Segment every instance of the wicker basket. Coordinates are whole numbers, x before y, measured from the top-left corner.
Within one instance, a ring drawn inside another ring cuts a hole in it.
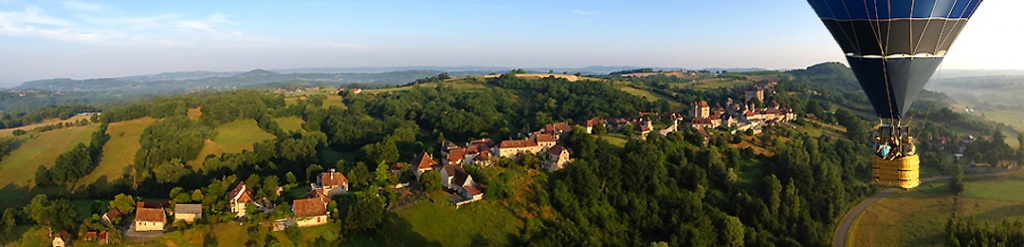
[[[872,183],[876,185],[888,187],[897,187],[907,189],[916,187],[920,184],[919,175],[919,157],[915,155],[888,160],[875,156],[872,157]]]

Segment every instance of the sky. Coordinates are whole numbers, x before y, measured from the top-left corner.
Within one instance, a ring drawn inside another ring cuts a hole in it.
[[[254,69],[285,69],[319,67],[468,66],[541,68],[546,67],[571,68],[595,65],[621,66],[704,68],[754,67],[770,69],[803,68],[820,62],[845,60],[840,49],[805,0],[776,0],[574,1],[274,1],[98,1],[0,0],[0,86],[12,86],[24,81],[53,78],[81,79],[138,75],[180,71],[246,71]],[[942,69],[1024,69],[1024,50],[1016,48],[1024,23],[1013,11],[1024,9],[1024,0],[987,0],[982,4],[947,56]]]

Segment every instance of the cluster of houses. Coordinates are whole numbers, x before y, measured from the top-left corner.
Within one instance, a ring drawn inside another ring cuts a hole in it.
[[[694,102],[690,104],[690,121],[688,125],[707,137],[706,128],[714,129],[720,126],[733,127],[740,131],[752,130],[755,134],[760,133],[763,127],[768,124],[787,122],[797,119],[797,115],[790,107],[782,105],[775,101],[770,102],[759,108],[754,102],[763,102],[766,89],[754,84],[743,90],[745,102],[735,102],[729,97],[725,107],[718,104],[713,108],[705,101]],[[770,89],[774,87],[774,82],[769,82],[766,87]]]

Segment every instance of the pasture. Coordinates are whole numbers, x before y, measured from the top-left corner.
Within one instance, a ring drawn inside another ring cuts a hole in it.
[[[950,192],[947,181],[939,181],[923,184],[918,188],[908,192],[902,192],[890,195],[871,206],[858,218],[850,232],[848,242],[855,246],[942,246],[945,242],[944,226],[953,215],[956,207],[960,218],[973,217],[991,224],[1006,218],[1024,217],[1024,193],[1019,192],[1024,183],[1024,178],[1019,172],[1008,178],[993,178],[974,181],[968,180],[965,191],[957,204],[955,196]]]
[[[75,187],[84,187],[89,185],[102,179],[107,183],[115,181],[121,178],[123,174],[124,168],[133,163],[136,151],[142,146],[139,142],[141,134],[149,125],[155,121],[153,118],[147,117],[139,119],[112,123],[108,125],[107,134],[110,135],[110,140],[103,146],[103,154],[98,165],[93,172],[81,179],[76,183]]]

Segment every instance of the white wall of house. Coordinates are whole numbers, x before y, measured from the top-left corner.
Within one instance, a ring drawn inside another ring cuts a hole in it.
[[[201,215],[184,213],[175,213],[174,218],[175,216],[175,221],[179,221],[183,220],[187,222],[193,222],[196,220],[201,218]]]
[[[162,231],[164,230],[165,222],[153,222],[139,221],[135,221],[135,230],[140,232],[145,231]]]
[[[296,218],[295,222],[297,226],[302,227],[307,227],[321,225],[328,223],[326,215],[322,215],[320,216],[310,217],[300,218]]]

